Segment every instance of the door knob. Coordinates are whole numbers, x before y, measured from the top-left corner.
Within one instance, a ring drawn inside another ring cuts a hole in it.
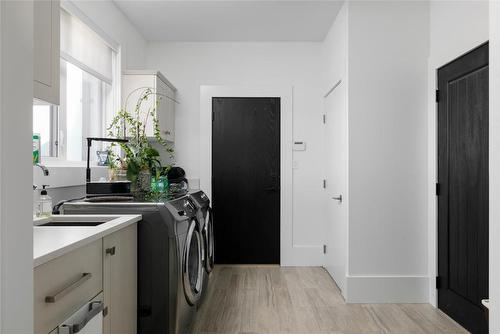
[[[331,198],[340,202],[342,202],[342,199],[343,201],[342,195],[337,196],[339,197],[333,197]]]

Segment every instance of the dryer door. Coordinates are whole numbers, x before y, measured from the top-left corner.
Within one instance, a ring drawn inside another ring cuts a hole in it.
[[[203,272],[202,255],[202,245],[201,236],[197,228],[196,220],[192,220],[190,224],[186,239],[183,260],[183,283],[185,295],[187,300],[190,305],[195,305],[201,296]]]
[[[205,267],[206,272],[209,273],[213,270],[215,257],[214,252],[214,241],[213,222],[212,211],[210,207],[207,210],[205,218],[205,222],[203,230],[205,245],[205,252],[206,256]]]

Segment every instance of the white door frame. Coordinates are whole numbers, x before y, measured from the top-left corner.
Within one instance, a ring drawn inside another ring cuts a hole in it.
[[[281,176],[280,193],[280,262],[281,266],[294,265],[302,257],[303,249],[299,246],[294,245],[293,238],[293,176],[292,172],[293,154],[293,87],[273,86],[252,87],[242,86],[201,86],[200,91],[200,188],[204,190],[211,199],[212,196],[212,97],[280,97],[280,172]]]

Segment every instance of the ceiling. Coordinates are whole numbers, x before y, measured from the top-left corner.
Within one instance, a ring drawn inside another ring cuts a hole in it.
[[[327,33],[344,1],[206,1],[187,1],[183,0],[173,1],[113,0],[116,4],[148,41],[195,41],[199,42],[208,41],[322,41]]]

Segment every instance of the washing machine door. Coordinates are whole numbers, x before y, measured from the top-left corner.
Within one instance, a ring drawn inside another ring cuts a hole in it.
[[[205,222],[203,230],[203,233],[205,245],[205,254],[206,258],[205,262],[205,269],[208,274],[213,270],[215,260],[214,249],[214,239],[213,222],[212,211],[210,207],[209,207],[206,214],[205,218]]]
[[[202,242],[200,233],[197,227],[196,221],[192,219],[186,238],[186,242],[184,250],[183,263],[183,283],[186,299],[190,305],[195,305],[200,298],[202,290],[203,274],[202,251],[203,244]]]

